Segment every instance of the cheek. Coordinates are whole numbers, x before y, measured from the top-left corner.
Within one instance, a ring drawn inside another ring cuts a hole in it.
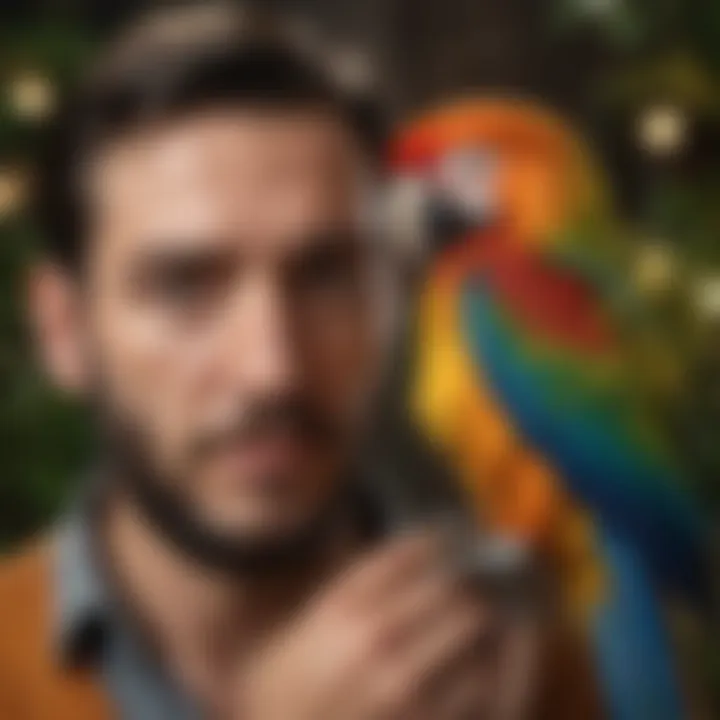
[[[202,345],[171,330],[152,314],[135,308],[130,302],[118,303],[98,303],[94,335],[96,342],[100,379],[104,386],[100,390],[115,410],[136,423],[143,434],[151,452],[161,461],[170,462],[190,430],[191,422],[197,408],[198,385],[202,384],[202,358],[199,352]]]

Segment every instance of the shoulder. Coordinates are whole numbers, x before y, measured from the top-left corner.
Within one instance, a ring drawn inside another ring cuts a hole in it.
[[[0,624],[13,624],[13,616],[37,609],[42,602],[42,596],[48,591],[51,568],[51,543],[48,538],[41,538],[24,546],[19,550],[0,559]]]
[[[42,720],[48,717],[62,719],[85,720],[112,717],[107,701],[93,674],[80,671],[70,671],[59,663],[53,647],[53,586],[55,541],[47,537],[27,545],[18,552],[0,561],[0,718],[25,718],[29,720]]]
[[[18,551],[0,560],[0,657],[0,685],[3,685],[9,675],[14,674],[40,649],[49,632],[51,576],[51,544],[46,537],[25,546]]]

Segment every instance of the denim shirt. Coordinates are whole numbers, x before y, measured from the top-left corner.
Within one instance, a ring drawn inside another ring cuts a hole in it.
[[[121,720],[201,720],[201,710],[177,682],[170,678],[120,603],[107,577],[107,569],[99,555],[92,519],[95,515],[90,492],[82,498],[62,520],[56,529],[54,566],[55,598],[54,629],[62,663],[87,665],[97,672]],[[384,535],[389,520],[376,502],[370,500],[366,493],[360,493],[354,498],[353,507],[364,535],[369,540]]]
[[[64,518],[57,530],[55,565],[56,600],[54,629],[62,663],[88,665],[97,672],[121,720],[199,720],[201,713],[182,688],[168,677],[111,593],[95,550],[95,544],[87,514],[76,510]]]

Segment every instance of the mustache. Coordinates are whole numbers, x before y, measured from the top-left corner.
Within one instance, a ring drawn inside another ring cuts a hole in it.
[[[337,425],[329,415],[315,404],[302,395],[285,395],[259,399],[239,412],[221,428],[217,428],[197,437],[191,448],[192,456],[201,457],[232,443],[249,443],[266,435],[279,432],[292,434],[307,442],[317,445],[334,443],[341,438]]]

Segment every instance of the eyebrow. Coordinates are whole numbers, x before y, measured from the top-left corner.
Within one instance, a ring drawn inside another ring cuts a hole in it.
[[[340,229],[323,231],[306,236],[306,241],[292,252],[287,260],[289,265],[303,264],[315,259],[336,258],[334,259],[359,257],[365,246],[361,233],[351,229],[344,228]],[[367,242],[367,249],[371,248],[371,244]]]
[[[243,253],[238,251],[236,241],[221,240],[189,242],[178,243],[168,240],[146,250],[134,264],[131,273],[136,279],[145,280],[155,275],[173,272],[203,275],[223,271],[243,261]],[[365,243],[360,232],[352,228],[338,227],[306,233],[296,247],[289,249],[283,264],[293,265],[298,261],[302,262],[310,257],[348,253],[353,254],[358,253]],[[372,243],[368,242],[368,248],[372,247]]]
[[[165,246],[149,249],[134,265],[130,275],[142,284],[152,278],[170,273],[190,277],[211,275],[225,271],[232,266],[236,254],[224,244],[220,247],[208,244],[200,243],[195,247],[178,247],[168,242]]]
[[[299,249],[300,253],[306,250],[334,250],[338,248],[359,248],[362,244],[361,233],[352,228],[343,226],[336,228],[331,228],[308,233],[304,237],[306,242]]]

